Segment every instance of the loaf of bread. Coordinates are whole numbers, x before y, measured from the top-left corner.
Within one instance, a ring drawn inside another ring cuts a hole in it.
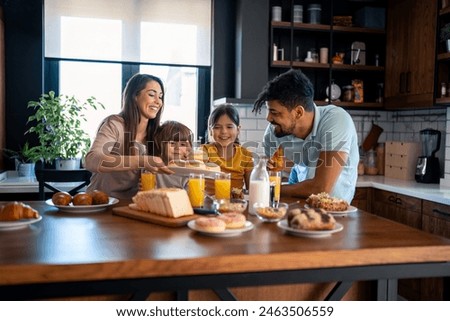
[[[344,211],[348,209],[349,205],[347,201],[335,197],[331,197],[328,193],[323,192],[316,194],[312,194],[306,199],[306,203],[309,207],[316,208],[320,208],[329,211]]]
[[[296,208],[289,211],[287,220],[289,226],[295,229],[312,230],[331,230],[335,228],[336,221],[333,216],[327,213],[326,211],[319,208],[310,208],[306,209]]]
[[[21,202],[9,202],[0,208],[0,221],[15,221],[23,219],[32,219],[39,218],[39,212],[34,209],[28,205]]]
[[[128,206],[133,209],[163,216],[175,218],[194,214],[192,206],[191,206],[187,192],[183,189],[177,188],[162,188],[146,191],[140,191],[132,198],[133,202]]]

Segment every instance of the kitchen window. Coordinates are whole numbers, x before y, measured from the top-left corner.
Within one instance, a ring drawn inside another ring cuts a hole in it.
[[[121,107],[121,94],[127,80],[134,74],[138,72],[154,74],[162,79],[166,88],[165,110],[162,118],[180,121],[197,133],[203,133],[206,129],[205,119],[209,112],[210,93],[209,89],[211,46],[211,0],[195,0],[187,2],[180,0],[166,1],[162,0],[134,1],[108,0],[88,0],[69,1],[45,0],[45,91],[53,90],[61,94],[74,95],[83,100],[90,96],[94,96],[105,105],[106,110],[89,111],[88,120],[84,126],[90,136],[94,137],[100,121],[108,115],[119,112]],[[185,14],[195,9],[196,14]]]

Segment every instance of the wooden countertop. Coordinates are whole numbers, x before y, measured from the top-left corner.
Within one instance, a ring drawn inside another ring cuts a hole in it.
[[[253,216],[249,218],[255,225],[254,229],[236,237],[218,238],[201,235],[186,227],[176,228],[166,227],[113,215],[111,209],[96,213],[74,214],[63,213],[41,201],[27,202],[39,211],[43,218],[41,221],[23,229],[11,231],[0,231],[0,285],[5,285],[92,280],[106,280],[151,277],[176,276],[304,269],[426,262],[450,262],[450,240],[436,236],[360,211],[350,214],[346,217],[336,219],[344,226],[344,230],[325,238],[304,238],[286,234],[273,223],[263,223]],[[124,206],[128,201],[121,201],[117,206]]]

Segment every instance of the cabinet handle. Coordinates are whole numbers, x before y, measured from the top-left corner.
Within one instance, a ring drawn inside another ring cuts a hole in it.
[[[411,92],[411,73],[409,70],[406,74],[406,92],[409,93]]]
[[[439,215],[450,216],[450,213],[441,211],[437,209],[433,209],[432,212]]]
[[[400,198],[396,198],[395,203],[398,205],[402,205],[402,200]]]
[[[395,203],[396,203],[396,198],[392,195],[391,194],[388,198],[389,201]]]

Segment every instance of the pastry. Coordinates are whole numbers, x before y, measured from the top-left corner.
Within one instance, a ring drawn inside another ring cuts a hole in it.
[[[210,162],[208,162],[204,163],[203,161],[195,159],[190,159],[192,160],[182,160],[170,161],[168,165],[168,167],[175,167],[190,168],[204,170],[216,172],[220,172],[221,171],[220,166],[214,163]]]
[[[92,205],[93,203],[93,201],[92,196],[85,192],[79,192],[81,193],[77,193],[72,199],[72,203],[74,206],[87,205]]]
[[[191,168],[195,168],[205,170],[206,168],[205,164],[201,161],[193,159],[194,160],[182,160],[170,161],[168,165],[168,167],[174,167]]]
[[[176,218],[179,217],[194,214],[187,192],[183,189],[177,188],[162,188],[154,190],[142,191],[138,192],[132,199],[133,203],[128,205],[130,208],[163,216]]]
[[[39,213],[34,209],[28,205],[21,202],[9,202],[0,209],[0,221],[14,221],[24,219],[32,219],[39,218]]]
[[[72,201],[72,196],[67,192],[61,191],[63,192],[58,192],[54,194],[53,193],[52,200],[53,204],[56,205],[66,206],[70,204]]]
[[[336,221],[332,215],[328,214],[325,210],[318,208],[313,208],[303,209],[297,208],[289,211],[287,220],[290,227],[295,229],[312,230],[331,230],[335,228]]]
[[[238,213],[229,212],[222,215],[217,216],[217,218],[225,222],[227,230],[228,229],[237,229],[245,227],[246,219],[245,215]]]
[[[108,204],[109,202],[109,196],[104,192],[99,190],[95,190],[89,193],[91,195],[92,199],[92,203],[93,205]]]
[[[231,197],[234,199],[244,199],[244,196],[243,189],[235,187],[232,187],[231,190]]]
[[[323,192],[318,194],[311,194],[306,200],[306,204],[313,208],[320,208],[329,211],[344,211],[348,209],[349,205],[347,201],[331,196],[327,193]]]
[[[212,217],[202,217],[195,220],[195,224],[197,228],[206,232],[214,232],[212,233],[223,232],[226,228],[226,223],[218,218]]]
[[[268,219],[279,219],[284,217],[286,213],[287,208],[283,207],[276,208],[272,207],[257,207],[256,210],[257,214],[262,217]]]

